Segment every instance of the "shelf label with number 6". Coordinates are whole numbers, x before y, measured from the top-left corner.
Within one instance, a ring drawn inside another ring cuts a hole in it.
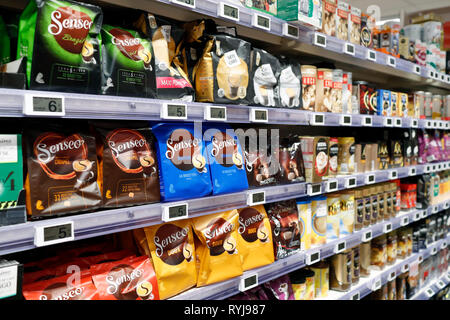
[[[23,113],[30,116],[60,117],[65,116],[65,103],[64,96],[57,96],[29,94],[27,92],[24,96]]]
[[[35,233],[34,242],[35,246],[39,247],[44,246],[51,245],[64,242],[73,241],[74,239],[74,225],[73,221],[66,221],[66,222],[55,224],[41,225],[35,226]]]
[[[186,202],[182,202],[178,203],[174,203],[166,205],[162,205],[162,219],[165,223],[166,222],[184,219],[188,218],[188,203]]]

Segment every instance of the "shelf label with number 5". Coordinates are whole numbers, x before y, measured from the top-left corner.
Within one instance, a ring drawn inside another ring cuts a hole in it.
[[[62,223],[54,224],[41,225],[35,226],[35,233],[34,242],[35,246],[39,247],[44,246],[51,245],[64,242],[73,241],[74,239],[74,225],[73,221],[67,221]]]

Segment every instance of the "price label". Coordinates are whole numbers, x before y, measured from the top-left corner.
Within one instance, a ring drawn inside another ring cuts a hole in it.
[[[436,213],[439,211],[439,207],[437,205],[433,207],[433,211],[431,212]]]
[[[172,3],[174,3],[185,6],[191,8],[195,8],[195,0],[171,0]]]
[[[367,53],[366,58],[371,61],[376,62],[377,58],[377,54],[376,51],[372,50],[367,50]]]
[[[306,259],[305,261],[306,265],[311,265],[315,263],[320,261],[320,251],[316,251],[312,253],[306,253]]]
[[[395,57],[389,56],[388,56],[386,60],[386,64],[394,68],[396,67],[396,61]]]
[[[388,276],[388,281],[393,281],[396,277],[396,271],[391,272]]]
[[[355,56],[355,48],[354,44],[346,42],[344,45],[343,49],[344,53],[348,54],[349,55]]]
[[[187,108],[186,104],[178,104],[164,103],[161,108],[161,118],[164,119],[187,120]]]
[[[435,77],[435,72],[433,70],[429,70],[428,73],[428,77],[432,78],[433,80]]]
[[[421,214],[421,218],[426,218],[427,216],[427,211],[425,210],[423,210]]]
[[[23,113],[26,115],[33,116],[58,117],[65,116],[65,101],[63,96],[54,96],[42,95],[28,94],[28,93],[24,95]]]
[[[331,179],[326,182],[326,186],[327,192],[333,192],[338,190],[338,180],[332,179]]]
[[[410,217],[406,216],[402,218],[401,221],[401,226],[405,226],[409,224],[409,218]]]
[[[446,80],[447,83],[450,83],[450,76],[447,75]]]
[[[429,165],[426,165],[424,169],[425,174],[426,173],[430,173],[432,169],[433,168]]]
[[[441,73],[440,74],[440,79],[442,82],[446,82],[446,79],[445,74]]]
[[[408,173],[409,176],[415,176],[417,171],[416,167],[411,167],[413,168],[409,168]]]
[[[437,285],[440,289],[444,289],[446,286],[446,284],[441,280],[440,279],[437,283]]]
[[[266,202],[265,191],[253,191],[247,193],[247,203],[249,206],[260,205],[258,204],[263,204]]]
[[[314,45],[315,45],[326,48],[325,47],[327,46],[327,40],[326,36],[320,33],[316,32],[315,31],[313,41]]]
[[[375,183],[376,179],[375,178],[375,174],[367,174],[365,178],[366,182],[366,184],[371,184]]]
[[[283,26],[283,35],[289,37],[297,39],[299,36],[299,28],[293,25],[286,23],[284,23]]]
[[[444,170],[447,169],[447,163],[443,163],[442,166]]]
[[[381,287],[381,279],[379,278],[375,280],[372,283],[372,291],[376,291],[380,289]]]
[[[38,247],[56,244],[75,240],[74,239],[74,232],[73,221],[68,221],[63,223],[39,226],[35,226],[35,231],[34,244]]]
[[[250,122],[256,122],[267,123],[268,121],[268,110],[266,109],[259,109],[253,108],[251,109],[250,110]]]
[[[345,181],[345,187],[347,188],[351,188],[356,187],[357,183],[357,181],[356,177],[349,177],[351,178],[346,178]]]
[[[349,126],[353,125],[352,124],[352,116],[350,115],[341,115],[340,120],[340,125]]]
[[[416,128],[418,128],[419,123],[417,119],[412,119],[411,123],[411,127]]]
[[[337,254],[345,250],[346,248],[346,241],[342,241],[336,244],[334,249],[334,253]]]
[[[362,121],[362,126],[372,126],[372,117],[370,116],[363,116]]]
[[[432,122],[430,121],[426,121],[425,126],[425,128],[432,128]]]
[[[402,127],[402,119],[400,118],[396,118],[395,121],[394,126],[397,127]]]
[[[408,264],[404,264],[401,269],[402,273],[404,273],[408,271],[409,271],[409,265]]]
[[[323,114],[312,114],[311,117],[310,124],[313,125],[324,125],[325,121],[325,115]]]
[[[352,294],[350,300],[360,300],[360,293],[358,292],[354,292],[356,293]]]
[[[239,290],[242,292],[246,291],[257,286],[258,286],[258,274],[256,273],[252,273],[254,274],[242,276],[239,285]]]
[[[389,173],[389,178],[390,180],[397,179],[398,177],[398,171],[396,170],[391,170]]]
[[[322,184],[318,183],[319,184],[308,184],[307,187],[307,192],[308,196],[313,196],[318,195],[322,193]]]
[[[444,205],[444,209],[448,209],[450,207],[450,203],[448,202],[447,201]]]
[[[420,220],[421,216],[421,213],[419,212],[417,212],[414,214],[413,221],[417,221]]]
[[[166,222],[184,219],[188,218],[188,203],[184,202],[179,203],[167,205],[162,205],[162,219],[165,223]]]
[[[418,261],[420,264],[423,260],[423,256],[421,255],[419,255],[418,260]]]
[[[431,255],[435,255],[436,254],[438,250],[437,247],[433,247],[431,250]]]
[[[421,66],[420,66],[416,64],[415,64],[413,68],[413,72],[419,75],[421,75]]]
[[[444,127],[444,123],[441,121],[440,122],[439,120],[438,125],[440,129]]]
[[[384,226],[384,233],[388,233],[392,231],[392,223],[386,223]]]
[[[441,246],[441,249],[445,249],[447,246],[447,242],[443,242]]]
[[[437,167],[437,171],[441,171],[442,169],[442,168],[441,164],[438,164]]]
[[[267,16],[257,14],[256,12],[253,16],[253,26],[269,31],[270,31],[271,27],[271,18]]]
[[[17,294],[18,266],[16,263],[15,265],[11,265],[0,267],[0,300],[6,298],[14,296]]]
[[[394,124],[393,118],[389,117],[385,117],[384,120],[384,126],[387,127],[393,127],[393,122]]]
[[[219,10],[218,15],[224,18],[230,19],[238,22],[239,20],[240,15],[239,8],[223,2],[221,2],[219,6]]]
[[[227,108],[224,106],[206,106],[205,110],[204,119],[208,121],[227,121]]]
[[[435,293],[433,289],[432,288],[428,288],[425,293],[426,293],[426,294],[429,298],[433,297]]]
[[[438,128],[438,124],[437,121],[433,121],[432,124],[432,128],[437,129]]]
[[[439,80],[439,73],[437,72],[435,72],[434,75],[435,80]]]
[[[447,123],[445,123],[445,127],[447,130],[450,126],[450,125],[447,121]]]
[[[371,240],[372,238],[372,231],[370,230],[366,231],[363,234],[362,238],[362,242],[367,242]]]

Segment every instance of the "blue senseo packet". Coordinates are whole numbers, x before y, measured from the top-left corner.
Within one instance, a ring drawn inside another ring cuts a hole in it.
[[[208,124],[203,124],[204,133],[203,137],[206,145],[208,162],[209,162],[214,195],[241,191],[248,189],[247,176],[245,166],[245,162],[241,146],[239,140],[230,126],[223,124]]]
[[[386,116],[391,116],[391,90],[379,89],[377,91],[377,115]]]
[[[199,132],[194,132],[194,123],[159,123],[152,126],[152,130],[157,140],[157,152],[159,169],[161,200],[166,202],[171,201],[176,201],[206,196],[211,194],[212,190],[210,170],[206,157],[206,151],[204,142],[202,138],[202,130],[196,130]]]

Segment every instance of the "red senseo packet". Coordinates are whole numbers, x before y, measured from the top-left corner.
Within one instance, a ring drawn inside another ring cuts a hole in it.
[[[97,290],[99,300],[159,300],[159,294],[155,272],[151,261],[147,256],[141,257],[128,257],[118,261],[99,264],[91,266],[90,270],[92,274],[92,279]]]
[[[77,274],[69,274],[51,279],[23,285],[23,294],[26,300],[98,300],[97,290],[92,281],[90,271],[86,270],[79,274],[79,284],[72,280],[76,278]]]

